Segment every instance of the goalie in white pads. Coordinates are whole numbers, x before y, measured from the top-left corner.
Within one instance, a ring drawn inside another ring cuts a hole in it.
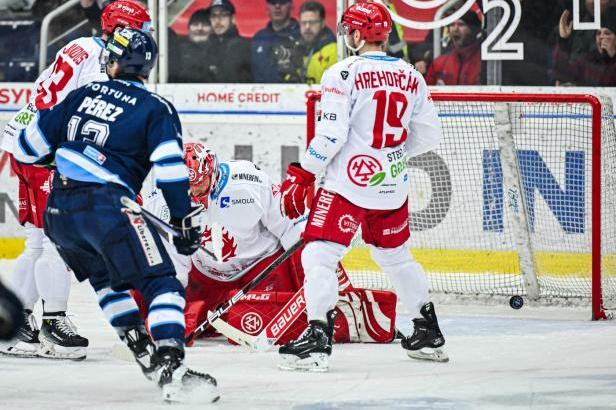
[[[281,185],[282,202],[286,215],[292,218],[302,215],[307,207],[311,207],[304,238],[308,242],[301,257],[305,273],[305,290],[309,327],[299,339],[280,347],[281,368],[320,371],[327,371],[332,348],[334,306],[338,300],[336,266],[361,225],[363,240],[370,246],[372,257],[389,276],[398,296],[414,316],[414,333],[402,340],[402,346],[410,357],[440,361],[449,360],[443,349],[445,341],[437,322],[433,304],[429,301],[427,280],[421,266],[413,260],[405,244],[410,236],[408,221],[408,200],[409,188],[406,162],[408,157],[419,155],[435,148],[441,139],[440,123],[424,79],[411,65],[397,58],[389,57],[382,51],[393,25],[388,10],[379,3],[358,3],[346,8],[339,26],[339,34],[344,35],[346,47],[359,54],[341,61],[326,71],[321,82],[322,99],[315,137],[311,142],[300,164],[289,164],[286,180]],[[307,195],[318,176],[322,174],[325,178],[312,202]]]
[[[205,206],[205,229],[202,235],[201,243],[207,251],[199,250],[189,258],[183,258],[175,252],[170,251],[180,278],[186,287],[186,335],[190,333],[206,319],[208,310],[213,310],[220,304],[228,299],[229,292],[246,284],[286,250],[297,242],[304,228],[306,217],[294,220],[283,217],[280,212],[277,186],[272,184],[266,174],[249,161],[231,161],[219,162],[216,154],[199,143],[187,143],[184,149],[185,160],[190,172],[191,200]],[[297,251],[259,285],[255,290],[296,291],[301,285],[301,277],[293,266],[301,267]],[[161,195],[155,191],[144,200],[144,207],[163,219],[167,216],[166,206]]]

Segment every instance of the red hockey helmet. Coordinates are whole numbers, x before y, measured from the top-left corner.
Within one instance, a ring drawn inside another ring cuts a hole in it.
[[[389,34],[392,29],[392,20],[389,11],[383,4],[374,2],[363,2],[356,3],[348,7],[343,14],[339,27],[339,31],[345,35],[350,35],[356,30],[360,32],[362,40],[369,42],[378,42],[387,41]]]
[[[216,154],[212,151],[208,150],[200,143],[187,143],[184,147],[184,160],[189,170],[189,182],[192,194],[195,201],[207,206],[207,203],[209,194],[216,184],[218,177],[218,160]]]
[[[152,22],[147,8],[142,4],[136,1],[130,0],[118,0],[108,4],[101,13],[101,26],[104,33],[111,34],[118,27],[128,27],[139,30],[146,31],[152,31]]]

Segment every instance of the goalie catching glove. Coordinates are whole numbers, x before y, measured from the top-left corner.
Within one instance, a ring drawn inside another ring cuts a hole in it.
[[[295,219],[304,214],[307,208],[309,210],[314,194],[314,188],[315,176],[310,172],[303,169],[299,163],[290,163],[287,169],[286,179],[282,182],[280,189],[281,197],[281,213],[291,219]]]
[[[196,207],[192,207],[188,215],[182,218],[172,217],[170,219],[170,225],[177,231],[179,235],[173,237],[173,243],[179,253],[183,255],[192,255],[199,248],[201,240],[201,234],[203,230],[203,216],[202,212],[204,207],[201,205]]]

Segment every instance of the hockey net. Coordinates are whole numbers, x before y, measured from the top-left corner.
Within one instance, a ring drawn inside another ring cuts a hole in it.
[[[593,319],[604,318],[616,310],[616,140],[612,102],[607,98],[573,94],[433,93],[443,127],[443,139],[437,150],[407,160],[410,187],[409,214],[411,237],[408,246],[415,259],[422,265],[430,280],[431,291],[470,295],[525,295],[531,298],[582,298],[591,301]],[[358,233],[343,261],[354,286],[385,289],[392,288],[388,278],[370,257],[369,250]],[[320,94],[308,95],[307,141],[313,137]]]

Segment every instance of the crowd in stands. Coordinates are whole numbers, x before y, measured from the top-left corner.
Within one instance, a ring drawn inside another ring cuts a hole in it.
[[[338,60],[335,28],[326,25],[326,9],[320,1],[276,0],[255,0],[250,7],[265,7],[270,21],[251,38],[242,37],[237,27],[236,7],[247,5],[236,0],[211,0],[208,6],[194,11],[188,20],[187,35],[177,35],[172,28],[168,28],[169,48],[169,81],[180,83],[318,83],[324,71]],[[600,30],[573,30],[572,19],[572,0],[519,0],[522,6],[522,18],[510,42],[524,43],[524,60],[502,62],[501,85],[550,86],[556,85],[597,86],[616,86],[616,0],[600,0],[601,26]],[[405,42],[403,28],[396,23],[387,47],[388,54],[409,60],[424,75],[429,85],[486,85],[486,61],[481,59],[481,44],[487,36],[486,21],[478,0],[475,7],[442,29],[443,48],[440,55],[434,59],[432,32],[421,42]],[[3,3],[8,3],[0,13],[0,81],[33,81],[38,71],[38,33],[42,17],[65,0],[38,1],[34,0],[0,0],[0,10]],[[64,17],[58,25],[65,28],[87,19],[89,24],[73,32],[50,47],[49,58],[58,47],[87,31],[96,32],[102,8],[110,0],[80,0],[81,9]],[[585,0],[581,18],[583,22],[593,21],[594,0]],[[10,47],[12,32],[20,31],[20,48]],[[63,31],[57,28],[49,37],[55,38]],[[298,7],[297,19],[292,17],[294,7]],[[387,1],[392,10],[394,1]]]

